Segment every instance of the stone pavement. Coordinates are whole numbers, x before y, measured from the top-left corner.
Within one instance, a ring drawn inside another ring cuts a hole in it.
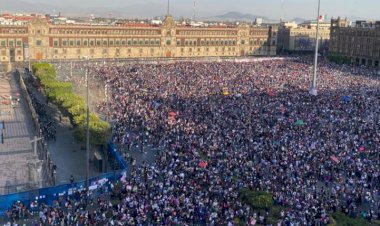
[[[52,140],[48,141],[48,147],[53,164],[57,165],[56,176],[56,185],[61,184],[69,183],[70,176],[73,174],[75,181],[84,180],[86,176],[86,151],[81,149],[79,144],[75,141],[73,135],[73,131],[70,126],[69,122],[65,121],[61,123],[57,123],[56,141]],[[99,174],[93,165],[93,164],[90,164],[90,178]],[[59,122],[58,118],[56,113],[55,119]]]
[[[0,142],[0,194],[10,193],[20,191],[31,188],[30,174],[28,164],[34,162],[32,146],[30,141],[33,136],[33,126],[31,117],[27,105],[22,97],[20,97],[20,103],[16,100],[20,91],[13,74],[4,74],[0,74],[0,126],[0,135],[2,132],[4,144]],[[10,96],[15,97],[11,101]]]

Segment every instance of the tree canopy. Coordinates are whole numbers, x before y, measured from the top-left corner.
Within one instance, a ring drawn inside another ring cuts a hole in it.
[[[45,63],[35,63],[32,68],[34,74],[38,79],[47,97],[61,109],[64,109],[68,113],[75,128],[74,137],[80,142],[85,142],[87,121],[86,120],[86,104],[84,98],[73,92],[73,88],[71,83],[63,82],[57,80],[55,68],[51,64]],[[89,127],[90,131],[90,144],[99,145],[106,143],[108,137],[110,132],[110,126],[108,122],[103,121],[94,113],[90,113]]]

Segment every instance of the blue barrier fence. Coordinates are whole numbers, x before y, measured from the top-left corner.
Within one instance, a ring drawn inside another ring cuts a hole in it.
[[[0,196],[0,214],[4,215],[9,208],[17,201],[19,201],[29,207],[32,202],[37,201],[39,204],[44,203],[48,205],[52,205],[54,201],[58,200],[59,197],[66,197],[71,195],[78,191],[81,191],[85,189],[85,181],[80,181],[73,183],[38,189],[12,194]],[[121,156],[115,145],[109,142],[107,150],[114,157],[115,161],[119,164],[120,170],[107,173],[94,177],[89,179],[89,190],[91,191],[92,195],[96,195],[101,192],[105,190],[110,189],[111,183],[116,181],[121,178],[127,169],[127,165]]]
[[[107,148],[108,153],[111,155],[118,165],[120,169],[125,170],[127,169],[127,164],[121,155],[117,148],[115,144],[111,143],[108,143]]]

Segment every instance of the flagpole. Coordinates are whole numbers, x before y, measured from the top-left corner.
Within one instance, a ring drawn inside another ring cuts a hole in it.
[[[89,96],[88,69],[88,65],[86,65],[86,76],[85,74],[86,82],[86,203],[88,203],[89,189],[89,150],[90,146],[89,137],[90,133],[89,128]],[[89,63],[87,62],[86,62],[87,64]]]
[[[320,24],[319,20],[320,14],[320,0],[318,0],[318,6],[317,23],[316,39],[315,48],[314,66],[313,74],[312,87],[311,85],[310,94],[316,96],[318,92],[317,89],[317,71],[318,57],[319,39],[319,30]]]
[[[167,3],[167,15],[170,15],[170,0],[168,0]]]

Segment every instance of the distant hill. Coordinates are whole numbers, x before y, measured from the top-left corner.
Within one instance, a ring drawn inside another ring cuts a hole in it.
[[[233,11],[220,15],[219,15],[208,17],[200,18],[205,20],[222,21],[243,21],[252,22],[256,19],[254,18],[261,18],[265,21],[271,21],[267,17],[259,15],[248,14],[244,14],[239,12]]]
[[[299,24],[299,23],[303,23],[303,22],[308,20],[308,19],[297,17],[294,18],[290,21],[293,21]]]
[[[76,6],[70,6],[63,1],[61,2],[57,0],[46,3],[38,3],[25,0],[0,0],[0,12],[21,13],[31,13],[56,14],[60,12],[65,16],[89,16],[90,14],[94,14],[99,17],[108,17],[110,16],[120,18],[138,18],[143,19],[148,18],[152,18],[156,16],[161,15],[165,12],[165,1],[147,0],[134,3],[127,1],[122,1],[126,4],[120,4],[117,6],[114,4],[107,7],[99,7],[93,6],[81,7],[80,5]],[[246,13],[246,14],[236,11],[231,11],[223,14],[212,16],[213,9],[205,10],[198,19],[202,20],[219,21],[240,21],[253,22],[255,18],[262,18],[264,22],[278,22],[279,18],[274,19],[261,15],[257,15]],[[192,11],[187,9],[178,7],[171,10],[177,18],[192,15]],[[359,17],[350,15],[346,17],[351,21],[355,22],[357,20],[367,20],[368,18]],[[307,19],[296,17],[292,21],[299,23],[301,23]],[[342,15],[340,16],[344,17],[346,16]]]
[[[369,20],[369,19],[361,17],[353,16],[348,16],[347,19],[352,22],[355,22],[361,20]]]
[[[266,22],[269,23],[279,22],[281,20],[277,19],[274,19],[266,17],[267,16],[248,14],[244,14],[236,11],[232,11],[224,14],[211,17],[206,17],[201,19],[217,21],[243,21],[252,22],[257,18],[262,18],[264,23]],[[291,20],[288,21],[294,21],[297,23],[301,23],[307,20],[307,19],[302,18],[298,17],[296,17]]]

